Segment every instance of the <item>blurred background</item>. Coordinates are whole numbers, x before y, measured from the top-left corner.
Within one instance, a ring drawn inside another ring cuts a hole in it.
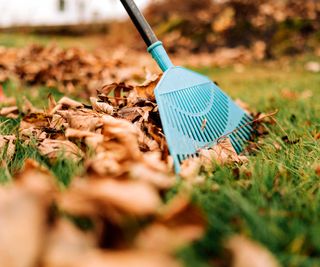
[[[87,198],[93,201],[104,194],[104,186],[80,189],[79,197],[70,197],[71,209],[81,206],[90,213],[89,217],[74,218],[52,204],[45,212],[43,203],[49,203],[50,194],[43,194],[45,201],[35,200],[32,194],[26,201],[13,191],[10,204],[4,196],[0,200],[0,267],[9,267],[1,261],[9,259],[30,261],[36,242],[42,234],[50,242],[49,246],[37,241],[41,257],[51,256],[59,260],[58,266],[82,266],[82,249],[101,253],[118,252],[125,248],[136,249],[136,244],[144,244],[157,252],[177,255],[187,267],[232,266],[264,266],[271,267],[280,266],[272,261],[268,264],[263,262],[271,257],[257,244],[262,244],[285,266],[320,266],[320,195],[319,191],[320,111],[320,0],[135,0],[167,49],[174,64],[188,67],[211,78],[241,106],[261,119],[267,114],[270,125],[256,129],[264,137],[248,145],[249,162],[245,165],[233,164],[222,166],[214,165],[207,177],[197,176],[178,185],[165,192],[166,184],[160,194],[166,201],[191,189],[191,185],[195,185],[192,196],[204,212],[208,221],[208,230],[202,240],[175,253],[171,251],[177,242],[184,242],[183,236],[190,237],[200,232],[189,226],[198,219],[184,200],[175,202],[182,210],[174,208],[166,209],[170,214],[159,222],[139,212],[140,202],[129,201],[120,186],[119,202],[134,207],[136,211],[130,215],[111,205],[108,200],[87,206]],[[26,158],[34,158],[52,170],[60,184],[68,185],[78,173],[91,177],[91,162],[100,167],[88,148],[89,156],[79,163],[63,157],[54,162],[38,153],[44,131],[51,138],[47,149],[59,150],[57,143],[71,140],[83,149],[84,141],[71,138],[65,141],[65,126],[56,115],[62,109],[67,112],[82,106],[73,100],[86,104],[87,116],[70,116],[80,128],[87,124],[95,130],[97,121],[91,117],[90,107],[105,112],[110,103],[130,103],[121,94],[134,88],[152,95],[160,70],[148,54],[144,43],[128,18],[119,0],[0,0],[0,135],[10,135],[0,140],[0,183],[12,183]],[[144,99],[137,98],[137,106],[123,105],[121,113],[135,123],[157,115],[155,106]],[[101,170],[112,173],[132,165],[121,160],[125,152],[114,153],[119,160],[113,160],[113,149],[117,149],[117,145],[103,145]],[[57,228],[53,224],[48,231],[40,225],[45,224],[41,211],[52,220],[69,219],[85,230],[97,225],[97,234],[74,232],[73,228]],[[26,170],[27,182],[21,182],[22,176],[17,179],[17,186],[22,189],[23,183],[34,192],[47,190],[48,186],[36,186],[31,178],[39,176]],[[156,184],[164,179],[161,173],[144,171],[140,163],[129,173],[135,177],[142,172]],[[150,124],[141,123],[144,132],[148,131],[146,142],[159,139],[160,132]],[[149,251],[144,254],[131,253],[137,266],[155,266],[149,263],[138,264],[139,260],[157,261]],[[152,223],[158,224],[139,241],[137,236]],[[231,263],[230,251],[246,263]],[[148,155],[149,165],[161,167]],[[235,235],[241,235],[231,244],[225,242]],[[11,258],[1,256],[10,251]],[[122,261],[122,254],[117,254],[116,259]],[[15,237],[26,238],[16,243]],[[122,146],[127,148],[129,138]],[[259,243],[247,242],[248,238]],[[73,257],[77,264],[70,264]],[[157,266],[173,266],[161,263]],[[180,228],[180,223],[188,229]]]
[[[75,91],[75,87],[80,87],[91,94],[97,86],[111,82],[142,81],[148,72],[160,72],[146,52],[145,45],[130,21],[119,0],[35,0],[31,1],[15,0],[8,1],[0,0],[1,15],[0,20],[0,82],[12,80],[12,76],[17,76],[19,81],[24,81],[30,84],[43,84],[49,87],[69,88],[68,93]],[[158,36],[163,41],[175,64],[183,65],[200,69],[206,67],[211,70],[215,67],[224,68],[232,66],[236,72],[243,72],[244,66],[261,62],[275,62],[278,69],[293,61],[303,65],[308,71],[319,72],[320,40],[320,2],[316,0],[160,0],[154,1],[138,0],[136,1]],[[79,83],[74,77],[79,77],[79,67],[83,72],[83,82]],[[64,78],[68,72],[74,78]],[[97,62],[93,63],[88,57],[94,57]],[[59,77],[56,72],[57,68],[61,73]],[[80,62],[86,57],[86,63]],[[50,54],[51,61],[47,61]]]
[[[316,0],[200,0],[159,0],[155,1],[137,0],[137,4],[141,8],[159,36],[163,39],[170,52],[212,52],[221,47],[227,47],[231,48],[240,47],[252,49],[256,59],[277,57],[283,55],[293,55],[308,52],[313,52],[318,48],[320,37],[320,2]],[[0,7],[1,11],[0,24],[1,30],[0,45],[14,45],[14,34],[22,33],[45,37],[50,41],[56,41],[58,36],[79,36],[100,35],[101,41],[106,40],[105,45],[113,46],[115,42],[119,44],[137,47],[143,45],[128,22],[126,14],[119,0],[36,0],[32,1],[14,0],[8,1],[0,0]],[[93,47],[99,44],[93,43],[86,45]],[[13,35],[2,35],[7,32]],[[78,45],[75,39],[74,45]],[[120,32],[119,27],[123,28]]]

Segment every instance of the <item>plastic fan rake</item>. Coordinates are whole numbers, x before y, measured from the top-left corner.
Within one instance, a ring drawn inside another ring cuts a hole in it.
[[[243,110],[238,106],[214,83],[207,77],[182,67],[178,67],[173,65],[161,42],[157,39],[150,26],[146,21],[133,0],[121,0],[129,15],[148,47],[148,51],[153,57],[164,73],[161,79],[155,89],[155,95],[159,110],[162,124],[171,155],[174,160],[176,173],[179,173],[181,162],[187,158],[196,156],[199,148],[210,147],[215,144],[220,137],[229,134],[232,144],[237,152],[241,152],[243,145],[250,137],[252,129],[250,125],[252,118]]]

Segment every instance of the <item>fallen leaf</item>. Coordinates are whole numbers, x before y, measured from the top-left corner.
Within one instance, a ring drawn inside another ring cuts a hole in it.
[[[213,164],[211,163],[215,161],[219,164],[222,165],[235,162],[237,163],[242,162],[246,162],[247,158],[243,156],[239,156],[232,145],[232,144],[229,138],[224,138],[221,140],[219,140],[217,144],[213,146],[209,149],[201,149],[199,150],[199,154],[203,164],[209,166]]]
[[[43,262],[44,266],[49,267],[55,267],[59,266],[70,267],[78,266],[85,258],[87,253],[88,253],[96,247],[96,238],[94,233],[90,231],[84,232],[77,228],[72,222],[65,219],[61,219],[56,222],[53,228],[48,235],[48,242],[43,258]]]
[[[172,199],[164,206],[160,209],[158,217],[158,221],[168,226],[175,226],[187,224],[195,225],[203,227],[203,230],[206,225],[206,220],[201,210],[196,206],[192,204],[189,195],[180,193]]]
[[[94,111],[87,109],[80,109],[78,110],[59,110],[55,113],[58,115],[66,121],[67,125],[67,127],[69,127],[80,130],[90,131],[95,132],[99,129],[101,129],[103,125],[103,121],[102,120],[103,116],[109,116],[107,115],[103,115],[94,113]]]
[[[153,79],[149,80],[148,80],[143,84],[139,86],[136,86],[134,89],[139,97],[147,99],[151,101],[155,101],[155,99],[154,90],[160,80],[162,76],[163,75],[158,75],[151,78]]]
[[[171,253],[175,252],[186,244],[201,238],[204,233],[204,230],[202,226],[192,225],[179,225],[175,227],[169,227],[165,225],[159,223],[155,223],[149,226],[140,233],[136,239],[135,243],[137,248],[140,249],[152,251],[157,251],[165,253]]]
[[[231,251],[233,257],[232,262],[232,267],[279,267],[280,265],[272,254],[265,248],[261,245],[254,241],[250,240],[243,236],[234,236],[227,240],[225,247]]]
[[[306,90],[300,93],[292,91],[288,89],[285,89],[281,91],[281,96],[286,99],[293,100],[294,100],[303,99],[301,100],[307,99],[313,96],[313,92],[309,90]]]
[[[51,116],[49,116],[42,112],[37,112],[39,113],[31,113],[24,116],[20,124],[20,131],[32,128],[32,129],[36,128],[40,129],[45,127],[49,127]]]
[[[17,106],[13,106],[9,107],[4,107],[0,108],[0,116],[1,116],[14,119],[18,118],[19,112],[19,110]]]
[[[112,115],[114,112],[114,108],[109,104],[105,102],[100,101],[96,98],[92,97],[90,97],[90,101],[92,106],[95,111],[100,112],[107,113],[105,114]]]
[[[298,95],[297,93],[292,91],[288,89],[285,89],[281,91],[281,96],[286,99],[293,100],[294,100],[298,99]]]
[[[190,158],[186,160],[183,161],[180,167],[181,169],[179,175],[183,178],[187,180],[192,180],[196,178],[200,172],[202,164],[201,159],[198,157],[193,157],[195,158]]]
[[[202,122],[201,129],[203,132],[205,130],[207,122],[207,121],[206,117]]]
[[[52,115],[53,113],[54,108],[57,106],[57,103],[54,98],[52,94],[50,93],[48,96],[48,111],[47,109],[48,114]]]
[[[24,95],[23,99],[23,103],[21,111],[25,114],[29,114],[31,113],[35,114],[43,112],[42,111],[42,110],[35,107],[33,105]]]
[[[273,145],[277,151],[280,151],[281,150],[281,146],[278,142],[274,142]]]
[[[212,28],[214,32],[223,32],[227,30],[233,26],[234,25],[234,21],[235,11],[232,7],[228,7],[221,11],[221,12],[214,20],[214,21],[212,24]]]
[[[23,168],[21,170],[15,177],[18,186],[20,186],[37,196],[41,197],[43,203],[47,203],[48,207],[54,197],[54,195],[58,192],[58,188],[55,179],[50,171],[45,167],[41,165],[36,161],[31,159],[27,159],[24,164]]]
[[[130,177],[133,179],[142,180],[150,183],[156,187],[160,189],[167,189],[171,188],[174,184],[176,178],[173,176],[168,167],[168,165],[161,161],[161,154],[156,152],[150,152],[144,154],[141,162],[134,164],[130,168]]]
[[[107,101],[111,98],[114,97],[114,103],[119,106],[120,100],[122,100],[123,94],[131,91],[132,89],[133,91],[133,87],[128,85],[124,83],[114,83],[103,86],[101,89],[99,89],[97,90],[98,96],[99,99],[103,101]],[[112,92],[113,94],[113,96],[109,96],[111,95]]]
[[[139,149],[137,137],[138,137],[138,133],[135,127],[129,122],[125,120],[121,119],[116,119],[110,116],[104,116],[102,119],[103,123],[102,134],[107,138],[111,139],[115,139],[123,145],[126,149],[128,153],[128,157],[131,157],[137,159],[141,158],[141,154]]]
[[[296,144],[300,142],[300,138],[298,139],[292,140],[291,141],[287,135],[285,136],[284,136],[281,138],[283,142],[287,143],[288,144],[292,145]]]
[[[182,265],[176,260],[172,256],[154,251],[135,250],[119,251],[101,251],[97,250],[91,252],[81,259],[76,266],[81,267],[106,267],[104,266],[113,267],[165,267],[181,267]]]
[[[84,156],[82,151],[73,143],[67,140],[56,140],[44,139],[38,146],[39,151],[42,155],[47,157],[51,159],[57,159],[57,157],[62,156],[66,157],[66,158],[78,161]]]
[[[36,266],[40,259],[45,240],[47,215],[46,211],[46,207],[39,197],[24,189],[16,186],[9,187],[1,187],[0,190],[0,266],[23,267]]]
[[[307,71],[316,73],[320,72],[320,64],[319,62],[311,61],[307,63],[306,62],[305,68]]]
[[[52,109],[52,113],[54,113],[58,110],[70,109],[74,109],[83,108],[84,106],[83,104],[79,102],[64,96],[58,102],[56,106]]]
[[[15,153],[15,146],[16,136],[12,135],[8,135],[6,136],[0,135],[0,152],[2,152],[2,157],[9,161],[12,159]]]
[[[70,139],[82,140],[83,139],[85,144],[89,147],[95,150],[100,146],[101,146],[104,140],[103,134],[95,133],[88,131],[79,130],[71,128],[68,128],[65,132],[65,137],[66,137]]]
[[[147,183],[140,181],[119,181],[112,179],[92,179],[88,182],[76,180],[72,184],[70,190],[71,194],[83,195],[88,201],[92,201],[98,204],[102,209],[111,205],[112,206],[128,214],[140,216],[154,214],[160,206],[161,202],[160,198],[156,189]]]

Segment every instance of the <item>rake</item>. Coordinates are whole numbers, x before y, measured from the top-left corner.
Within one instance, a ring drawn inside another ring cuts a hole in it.
[[[123,5],[147,46],[150,53],[164,73],[154,91],[159,110],[161,121],[171,156],[173,157],[176,173],[180,173],[180,166],[183,160],[196,156],[200,148],[209,147],[215,144],[222,136],[229,135],[232,144],[236,151],[240,153],[244,144],[250,137],[252,130],[250,123],[253,118],[237,105],[213,82],[207,77],[182,67],[174,66],[164,48],[161,41],[158,40],[151,28],[133,0],[121,0]]]

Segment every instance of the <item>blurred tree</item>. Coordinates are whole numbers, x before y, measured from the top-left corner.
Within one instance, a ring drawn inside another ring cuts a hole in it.
[[[202,51],[212,51],[220,47],[228,47],[232,48],[242,46],[252,49],[258,43],[260,47],[266,47],[265,52],[267,56],[274,56],[278,54],[289,54],[302,52],[315,49],[320,43],[320,0],[225,0],[221,1],[205,0],[159,0],[151,3],[146,11],[146,15],[154,27],[161,38],[163,38],[170,52],[180,51],[184,49],[195,52]]]
[[[66,5],[65,0],[58,0],[58,9],[60,12],[64,12],[65,10]]]

